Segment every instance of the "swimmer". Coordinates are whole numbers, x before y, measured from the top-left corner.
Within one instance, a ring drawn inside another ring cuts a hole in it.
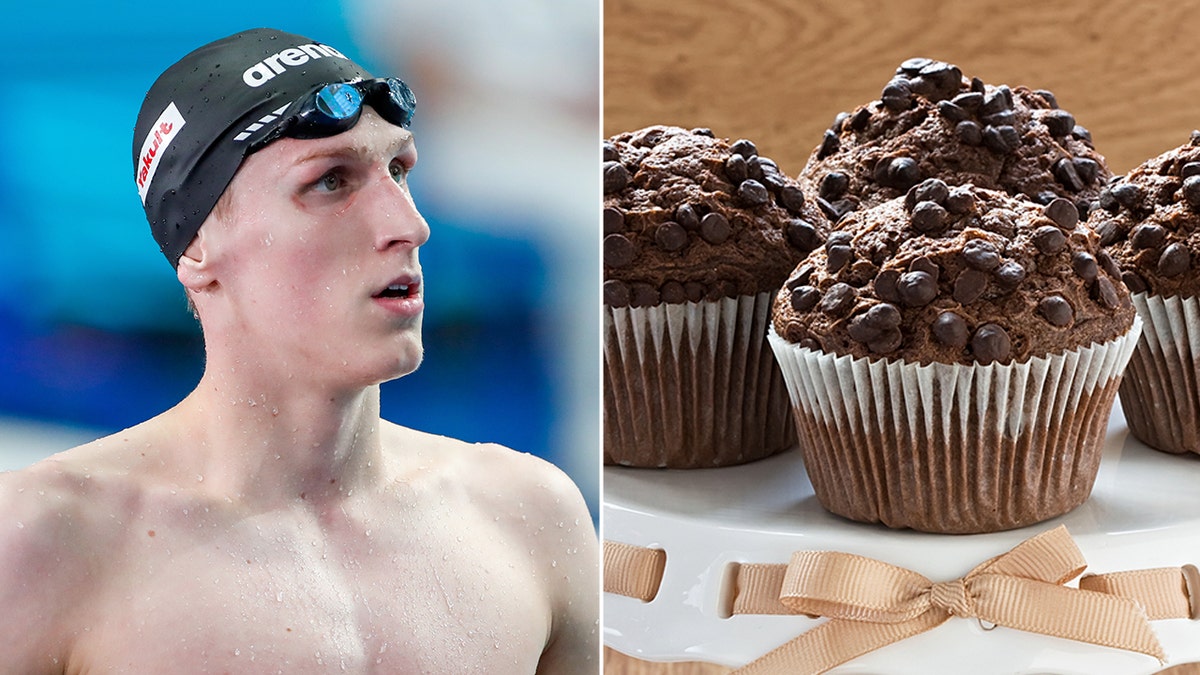
[[[149,88],[137,120],[133,145],[134,180],[155,236],[203,326],[207,364],[197,387],[175,407],[140,425],[0,476],[0,673],[598,673],[598,550],[591,518],[576,486],[548,462],[495,445],[471,444],[410,429],[380,419],[379,383],[412,373],[422,360],[423,283],[417,252],[431,234],[408,192],[418,153],[410,126],[416,98],[399,78],[374,78],[336,49],[297,35],[259,28],[207,44],[172,66]]]

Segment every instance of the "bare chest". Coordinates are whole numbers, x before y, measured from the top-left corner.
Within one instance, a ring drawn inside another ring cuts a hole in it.
[[[549,608],[527,552],[483,525],[462,519],[444,519],[390,528],[382,519],[347,529],[296,526],[286,522],[190,523],[191,527],[140,532],[118,556],[122,559],[80,628],[76,659],[89,665],[83,672],[324,673],[533,673],[549,632]]]

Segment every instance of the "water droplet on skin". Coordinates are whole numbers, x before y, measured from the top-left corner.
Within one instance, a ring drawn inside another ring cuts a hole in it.
[[[17,521],[16,523],[16,527],[19,529],[23,529],[24,528],[24,524],[20,521]]]
[[[203,475],[199,474],[197,474],[196,479],[197,482],[203,482],[204,479]]]

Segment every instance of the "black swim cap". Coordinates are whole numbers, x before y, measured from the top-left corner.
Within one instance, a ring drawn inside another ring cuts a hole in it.
[[[251,144],[271,132],[281,121],[281,109],[323,84],[372,78],[368,73],[338,50],[301,36],[272,29],[251,29],[202,46],[167,69],[150,88],[138,114],[132,146],[135,182],[154,236],[167,259],[174,267],[239,168]]]

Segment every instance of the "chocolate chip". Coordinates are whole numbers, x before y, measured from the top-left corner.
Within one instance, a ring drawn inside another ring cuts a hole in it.
[[[945,208],[951,213],[957,215],[962,215],[973,211],[975,207],[975,197],[969,188],[961,187],[956,187],[949,192],[944,204]]]
[[[603,242],[604,262],[606,266],[616,268],[626,266],[633,262],[637,254],[636,246],[622,234],[610,234],[605,236]]]
[[[759,154],[755,144],[751,140],[741,139],[734,142],[730,148],[731,153],[740,155],[746,157],[756,156]]]
[[[1121,270],[1110,255],[1106,251],[1102,250],[1097,252],[1097,261],[1101,269],[1115,279],[1121,277]]]
[[[942,344],[950,347],[960,349],[966,346],[969,338],[969,332],[968,327],[964,319],[956,313],[951,311],[944,311],[939,314],[932,324],[932,333],[935,339]]]
[[[1063,230],[1057,227],[1049,225],[1045,225],[1036,229],[1032,236],[1032,241],[1041,253],[1048,255],[1056,253],[1060,251],[1066,246],[1067,238]]]
[[[648,283],[638,282],[632,282],[630,286],[631,295],[630,306],[637,308],[654,306],[659,304],[661,299],[658,289]]]
[[[714,134],[710,128],[702,127],[698,127],[691,130],[692,134],[705,137],[714,138]]]
[[[849,186],[849,177],[844,173],[835,171],[825,175],[820,184],[819,191],[820,196],[827,200],[836,200],[846,193]]]
[[[884,302],[873,306],[866,313],[862,315],[863,320],[867,322],[881,330],[895,328],[899,326],[902,319],[902,315],[897,307],[889,303]]]
[[[815,269],[813,265],[809,263],[803,263],[792,272],[785,284],[789,291],[804,285],[808,285],[812,274]]]
[[[790,245],[799,250],[805,252],[811,251],[822,245],[821,236],[815,227],[807,221],[800,219],[791,219],[785,227],[785,233]]]
[[[677,304],[686,302],[687,296],[683,284],[677,281],[669,280],[663,284],[659,291],[661,300],[667,303]]]
[[[881,94],[881,101],[885,107],[895,112],[901,112],[908,109],[911,105],[912,95],[910,84],[907,79],[897,78],[890,81],[884,88]]]
[[[1184,200],[1193,210],[1200,211],[1200,175],[1193,175],[1185,179],[1182,186],[1181,191]]]
[[[1047,129],[1051,136],[1056,138],[1068,136],[1076,125],[1074,117],[1067,111],[1059,109],[1055,109],[1049,111],[1042,115],[1040,119],[1042,123]]]
[[[868,127],[871,115],[869,108],[865,106],[856,111],[849,120],[849,126],[851,130],[859,132],[863,131]]]
[[[1052,172],[1057,182],[1071,192],[1078,192],[1083,189],[1084,184],[1076,169],[1075,165],[1070,158],[1061,158],[1052,166]]]
[[[725,216],[717,212],[710,212],[701,219],[699,228],[701,237],[705,241],[713,245],[719,245],[725,242],[731,234],[732,229],[730,224]]]
[[[700,217],[695,208],[691,205],[686,203],[681,205],[676,209],[675,216],[675,221],[679,223],[685,229],[691,231],[698,230],[700,223]]]
[[[994,275],[999,285],[1006,290],[1010,290],[1014,288],[1024,280],[1027,274],[1025,268],[1015,261],[1010,261],[1003,264],[995,270]]]
[[[603,231],[605,235],[621,232],[624,228],[624,213],[621,209],[614,207],[606,207],[603,211]]]
[[[875,180],[882,185],[906,191],[920,180],[920,170],[915,160],[907,157],[896,157],[886,162],[881,161],[876,170]],[[884,166],[882,172],[878,169],[880,165]]]
[[[1006,330],[1002,327],[993,323],[987,323],[978,328],[971,340],[971,348],[977,361],[984,365],[994,362],[1007,362],[1011,353],[1011,340]]]
[[[840,142],[837,134],[829,130],[826,130],[819,148],[817,158],[824,159],[837,152],[840,148]]]
[[[631,294],[627,285],[619,280],[610,279],[605,281],[603,285],[603,298],[605,305],[612,307],[624,307],[629,305],[631,300]]]
[[[912,85],[913,91],[925,96],[932,101],[938,101],[950,98],[957,94],[961,83],[962,73],[958,67],[948,63],[937,61],[932,61],[922,67]]]
[[[801,188],[795,185],[788,184],[780,188],[778,195],[778,201],[785,209],[794,214],[801,214],[805,203],[805,197]]]
[[[833,202],[822,198],[818,198],[817,204],[821,211],[831,222],[835,223],[841,219],[844,215],[855,210],[857,204],[849,199],[844,199]]]
[[[917,203],[924,201],[931,201],[939,204],[943,204],[949,195],[949,188],[945,182],[940,179],[934,178],[929,178],[919,183],[911,188],[906,196],[906,203],[909,196],[911,196],[912,204],[908,205],[910,209]]]
[[[827,273],[834,274],[849,262],[853,254],[851,247],[847,245],[842,245],[829,246],[826,247],[827,255]]]
[[[989,149],[998,154],[1007,154],[1016,150],[1020,145],[1020,138],[1015,128],[1009,124],[1000,126],[986,126],[983,131],[983,144]]]
[[[1191,258],[1189,249],[1183,244],[1179,242],[1175,242],[1166,247],[1158,260],[1157,269],[1158,274],[1165,277],[1172,277],[1184,273],[1190,268]]]
[[[1137,274],[1131,271],[1126,271],[1121,276],[1122,280],[1131,293],[1142,293],[1148,291],[1148,286],[1144,280]]]
[[[669,252],[673,252],[681,250],[687,246],[688,240],[688,236],[686,230],[676,222],[668,221],[659,225],[655,230],[655,240],[659,247]]]
[[[1079,212],[1076,206],[1069,200],[1062,198],[1055,198],[1044,207],[1043,213],[1053,221],[1061,228],[1068,231],[1073,230],[1079,221]]]
[[[982,116],[990,115],[1011,109],[1011,104],[1008,97],[998,88],[985,94],[977,112]]]
[[[958,94],[951,101],[951,102],[969,112],[973,112],[978,110],[983,101],[983,94],[975,91],[971,91]]]
[[[920,201],[913,209],[911,218],[914,229],[923,233],[938,233],[945,229],[950,219],[949,213],[940,205],[932,201]]]
[[[763,167],[760,163],[759,158],[754,156],[746,158],[747,172],[748,177],[751,179],[762,182],[764,175]]]
[[[1163,227],[1152,223],[1144,223],[1134,227],[1130,234],[1130,241],[1134,249],[1153,249],[1161,247],[1166,240],[1167,232]]]
[[[1180,173],[1180,177],[1185,179],[1194,176],[1200,175],[1200,161],[1196,161],[1185,163],[1181,168]]]
[[[1120,226],[1116,221],[1110,220],[1106,220],[1101,222],[1095,227],[1095,231],[1099,237],[1099,245],[1103,246],[1107,246],[1117,241],[1120,235]]]
[[[611,142],[605,141],[602,146],[602,156],[603,162],[619,161],[619,153],[615,144]]]
[[[970,91],[973,92],[978,93],[982,96],[986,90],[986,86],[982,79],[976,77],[972,77],[970,83]]]
[[[901,63],[897,70],[897,74],[906,73],[910,75],[918,74],[923,68],[935,62],[933,60],[925,57],[911,57]]]
[[[768,203],[769,199],[769,194],[767,189],[758,181],[751,178],[742,181],[737,190],[737,194],[740,200],[748,206],[755,207]]]
[[[971,114],[953,102],[943,100],[938,105],[938,110],[942,117],[952,124],[956,124],[967,119]]]
[[[1118,307],[1120,303],[1120,297],[1111,281],[1106,277],[1099,277],[1093,287],[1093,295],[1095,300],[1101,305],[1110,309],[1114,309]]]
[[[849,314],[857,302],[857,291],[848,284],[839,282],[832,285],[826,292],[819,305],[820,311],[833,318],[840,318]]]
[[[615,161],[609,161],[604,163],[603,169],[604,193],[607,194],[618,192],[627,186],[630,178],[628,171],[623,165]]]
[[[1014,126],[1016,122],[1016,117],[1013,111],[1009,110],[1006,110],[982,117],[980,121],[986,125],[995,127]]]
[[[885,354],[893,352],[901,346],[903,339],[903,335],[899,329],[892,329],[881,332],[879,336],[867,343],[868,348],[872,353]]]
[[[1044,100],[1050,108],[1054,109],[1059,107],[1058,103],[1054,94],[1048,90],[1038,89],[1033,92]]]
[[[939,279],[941,271],[937,264],[932,260],[924,255],[913,260],[909,266],[909,271],[921,271],[927,273],[936,281]]]
[[[1058,327],[1064,327],[1070,324],[1073,320],[1074,312],[1068,301],[1060,295],[1051,295],[1044,298],[1039,302],[1038,311],[1044,319],[1052,325]]]
[[[833,232],[829,235],[827,243],[828,246],[846,245],[851,245],[853,237],[851,233],[843,230]]]
[[[1071,135],[1075,138],[1084,142],[1090,147],[1092,146],[1092,137],[1089,131],[1084,127],[1080,125],[1076,125],[1073,129]]]
[[[694,281],[684,283],[685,294],[688,302],[700,302],[705,298],[706,292],[706,288],[703,283]]]
[[[1138,186],[1131,183],[1122,182],[1114,185],[1110,189],[1113,197],[1121,207],[1132,210],[1138,207],[1143,198],[1144,194],[1143,190]]]
[[[1113,214],[1117,213],[1120,209],[1120,205],[1115,198],[1110,188],[1106,188],[1099,193],[1097,200],[1098,207],[1102,208]]]
[[[791,305],[794,311],[802,313],[807,312],[815,307],[820,297],[820,292],[814,286],[804,285],[796,288],[791,291],[790,298]]]
[[[1100,168],[1098,163],[1090,158],[1082,157],[1076,157],[1071,160],[1075,168],[1077,173],[1084,185],[1090,185],[1094,183],[1099,176]]]
[[[953,294],[954,300],[964,305],[972,303],[981,297],[986,289],[989,279],[988,275],[981,271],[973,269],[966,269],[960,273],[956,279]]]
[[[938,292],[936,280],[926,272],[915,271],[902,274],[897,282],[897,292],[902,303],[910,307],[918,307],[926,305],[936,297]]]
[[[967,265],[976,269],[986,271],[994,269],[1000,265],[1001,260],[999,252],[994,244],[984,239],[973,239],[965,243],[961,254]]]
[[[955,130],[956,136],[964,145],[971,146],[980,146],[983,142],[983,131],[979,124],[973,121],[968,120],[957,123]]]
[[[744,156],[734,153],[725,161],[725,168],[726,176],[730,183],[735,184],[739,184],[749,177],[749,169]]]
[[[1084,251],[1076,251],[1072,257],[1072,266],[1075,274],[1086,282],[1090,283],[1096,279],[1099,271],[1095,257]]]
[[[899,279],[901,274],[899,270],[893,269],[887,269],[879,272],[873,283],[874,293],[880,299],[891,303],[900,302],[900,297],[897,288]]]

